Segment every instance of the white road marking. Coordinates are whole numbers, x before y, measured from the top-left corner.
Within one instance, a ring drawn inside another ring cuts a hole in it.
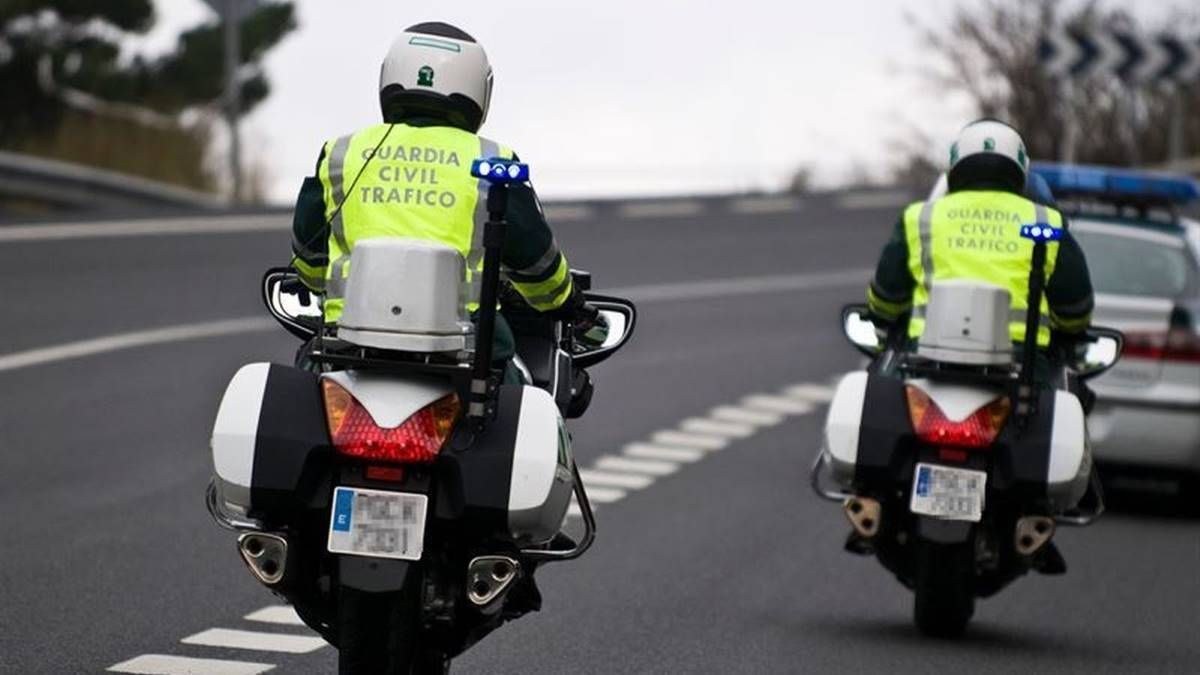
[[[874,191],[850,193],[842,195],[835,200],[838,208],[853,210],[868,209],[881,209],[892,208],[899,209],[914,200],[912,194],[906,190],[887,190],[885,191]]]
[[[599,504],[616,502],[626,497],[627,491],[618,488],[595,486],[596,487],[588,486],[585,478],[584,484],[588,499],[591,502]]]
[[[816,384],[807,383],[789,387],[784,390],[784,394],[789,397],[811,402],[824,403],[831,401],[834,393],[833,387]]]
[[[838,271],[707,280],[622,287],[604,290],[606,294],[627,297],[639,303],[701,300],[778,292],[805,292],[857,286],[866,287],[873,270],[865,268]]]
[[[700,460],[707,454],[704,450],[643,443],[632,443],[624,447],[623,454],[632,457],[645,458],[678,462],[692,462]]]
[[[767,214],[793,212],[801,210],[802,203],[799,199],[791,197],[747,197],[733,200],[729,206],[729,210],[734,213],[751,214]]]
[[[125,349],[204,338],[274,330],[277,324],[266,317],[249,317],[214,321],[209,323],[180,324],[154,329],[111,335],[8,354],[0,354],[0,372],[26,367],[96,355]],[[865,283],[871,270],[850,270],[840,272],[758,277],[650,285],[611,289],[608,294],[629,297],[638,302],[653,302],[695,300],[782,291],[810,291]]]
[[[723,448],[729,443],[726,438],[675,431],[660,431],[652,435],[652,442],[658,443],[696,448],[707,450],[718,450]]]
[[[649,486],[655,481],[654,477],[637,474],[625,473],[618,473],[588,469],[580,470],[580,476],[588,490],[592,485],[621,488],[633,490],[639,490]]]
[[[582,518],[582,513],[581,509],[573,497],[569,506],[566,517],[569,518]]]
[[[0,227],[0,242],[56,241],[74,239],[140,236],[180,235],[284,231],[291,227],[291,216],[284,214],[269,215],[202,217],[159,219],[145,219],[90,223],[31,225]]]
[[[284,634],[221,628],[212,628],[180,640],[185,644],[263,651],[303,654],[315,651],[327,644],[322,638],[313,636]]]
[[[810,413],[813,409],[813,404],[806,402],[784,397],[767,395],[754,395],[743,398],[742,403],[748,407],[760,409],[792,415],[800,415]]]
[[[719,406],[710,411],[710,416],[717,419],[762,426],[771,426],[781,423],[784,418],[784,415],[734,406]]]
[[[665,201],[633,202],[622,206],[617,210],[621,218],[649,218],[682,217],[698,215],[703,211],[703,204],[695,200],[669,200]]]
[[[593,466],[596,470],[609,471],[639,473],[661,476],[669,475],[677,471],[680,467],[678,463],[665,461],[641,459],[635,459],[619,456],[607,455],[597,459]]]
[[[685,432],[742,438],[750,436],[756,432],[756,428],[751,425],[705,418],[690,418],[680,423],[679,428]]]
[[[151,654],[145,654],[114,665],[108,668],[107,672],[127,673],[145,675],[257,675],[275,668],[272,664]]]
[[[276,605],[266,607],[246,615],[244,619],[252,621],[284,625],[304,626],[305,625],[291,605]]]
[[[9,354],[0,356],[0,372],[49,363],[63,361],[127,349],[196,339],[272,330],[278,327],[272,319],[253,317],[201,323],[177,325],[168,327],[113,335]]]
[[[572,205],[568,204],[558,205],[551,205],[544,205],[544,213],[548,222],[553,226],[555,223],[587,220],[595,218],[595,213],[592,207],[581,205]]]

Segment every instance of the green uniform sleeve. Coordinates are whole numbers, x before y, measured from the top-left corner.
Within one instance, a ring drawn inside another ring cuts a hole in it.
[[[911,309],[915,283],[910,270],[908,260],[909,255],[903,215],[897,222],[889,239],[885,245],[877,265],[875,274],[867,290],[868,307],[874,316],[889,322],[894,321]]]
[[[540,311],[552,311],[560,308],[572,296],[573,290],[568,262],[556,243],[532,185],[525,184],[511,186],[507,210],[508,230],[501,260],[508,277],[516,289],[532,307]]]
[[[329,227],[325,217],[325,209],[322,184],[314,175],[304,178],[297,200],[293,215],[292,238],[293,265],[298,271],[304,284],[315,292],[323,292],[328,261],[328,249]],[[324,150],[318,160],[318,169],[324,157]]]
[[[1089,326],[1094,305],[1094,294],[1084,253],[1078,243],[1068,230],[1060,241],[1054,271],[1046,283],[1046,297],[1050,312],[1051,326],[1056,330],[1068,333],[1076,333],[1084,331]]]

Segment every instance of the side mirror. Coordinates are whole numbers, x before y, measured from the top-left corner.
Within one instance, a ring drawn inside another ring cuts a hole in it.
[[[1092,327],[1086,333],[1086,337],[1081,348],[1076,351],[1074,362],[1070,364],[1071,368],[1081,379],[1089,379],[1099,376],[1113,367],[1119,361],[1124,345],[1124,335],[1118,330],[1100,327]]]
[[[630,301],[619,298],[589,294],[585,295],[589,303],[597,308],[608,324],[608,333],[602,345],[586,348],[572,355],[574,364],[582,368],[590,367],[608,358],[623,346],[632,335],[636,324],[636,308]]]
[[[323,323],[323,311],[320,300],[302,283],[297,272],[289,268],[272,268],[266,272],[263,278],[263,296],[264,302],[272,316],[291,333],[300,339],[307,340],[315,336]]]
[[[868,319],[868,311],[865,305],[849,305],[843,309],[842,314],[844,334],[853,346],[866,356],[873,358],[879,355],[884,348],[873,322]]]

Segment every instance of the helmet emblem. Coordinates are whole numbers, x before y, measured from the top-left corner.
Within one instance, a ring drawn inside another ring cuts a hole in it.
[[[431,87],[434,86],[434,77],[435,73],[433,68],[427,65],[421,67],[418,72],[417,86]]]
[[[994,138],[989,137],[984,140],[984,144],[983,146],[985,151],[995,151],[996,144]]]

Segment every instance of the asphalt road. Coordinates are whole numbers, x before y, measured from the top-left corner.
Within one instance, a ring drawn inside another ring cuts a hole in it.
[[[972,632],[961,642],[931,642],[910,628],[911,596],[873,561],[841,552],[847,526],[837,508],[813,498],[804,480],[821,428],[819,409],[748,436],[598,510],[599,540],[585,558],[539,572],[544,609],[500,630],[456,662],[456,673],[527,673],[1088,672],[1200,672],[1200,523],[1193,519],[1113,513],[1093,528],[1062,532],[1058,540],[1071,568],[1065,578],[1029,577],[979,606]],[[92,673],[145,653],[272,663],[285,673],[333,672],[336,654],[328,647],[300,655],[183,644],[180,639],[214,627],[302,634],[298,627],[248,624],[242,616],[278,601],[250,579],[237,558],[230,535],[212,524],[201,501],[210,470],[207,440],[221,390],[240,363],[263,360],[289,361],[297,344],[280,329],[134,348],[0,372],[0,673]],[[862,296],[861,285],[838,281],[782,290],[767,283],[726,294],[707,281],[864,269],[871,263],[894,217],[894,210],[818,199],[790,212],[581,217],[556,228],[572,262],[595,273],[597,289],[637,287],[645,295],[638,335],[624,353],[596,369],[597,391],[591,413],[573,427],[581,465],[713,408],[803,382],[822,384],[858,363],[839,335],[837,308]],[[256,286],[263,267],[286,262],[287,233],[273,232],[96,238],[0,243],[5,322],[0,330],[0,355],[130,331],[260,315]],[[650,292],[664,284],[701,289],[692,295]]]

